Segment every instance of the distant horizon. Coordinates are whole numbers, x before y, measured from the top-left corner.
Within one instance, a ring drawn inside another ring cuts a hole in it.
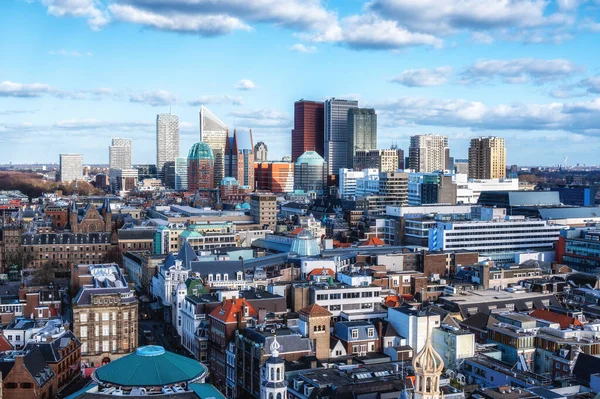
[[[597,150],[600,146],[600,59],[595,57],[600,29],[600,3],[559,0],[446,0],[444,8],[432,0],[363,0],[356,2],[337,0],[297,0],[250,2],[226,1],[205,8],[201,2],[150,2],[138,0],[29,1],[11,0],[0,2],[4,36],[17,39],[1,41],[2,65],[0,72],[0,163],[33,163],[40,159],[58,161],[58,153],[82,153],[90,163],[108,163],[108,147],[113,136],[133,139],[133,163],[148,164],[156,157],[155,128],[156,114],[169,112],[179,116],[181,156],[199,139],[198,112],[203,104],[232,129],[252,129],[255,141],[265,141],[272,153],[291,154],[294,102],[300,99],[319,101],[332,98],[358,100],[360,108],[374,108],[378,115],[378,148],[388,148],[393,144],[407,151],[410,135],[429,133],[447,134],[454,158],[466,158],[470,137],[497,136],[505,138],[508,164],[562,165],[564,156],[581,164],[597,164]]]

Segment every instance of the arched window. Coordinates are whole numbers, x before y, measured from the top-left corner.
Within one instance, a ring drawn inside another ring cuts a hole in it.
[[[280,380],[281,378],[281,372],[280,368],[277,368],[277,374],[276,372],[277,376],[277,380]]]
[[[273,399],[273,393],[269,393],[269,399]]]
[[[275,369],[271,368],[270,373],[270,380],[273,381],[274,379],[274,370]]]
[[[277,399],[282,399],[282,395],[279,391],[276,396]]]
[[[426,392],[429,393],[431,392],[431,377],[427,377],[426,380]]]

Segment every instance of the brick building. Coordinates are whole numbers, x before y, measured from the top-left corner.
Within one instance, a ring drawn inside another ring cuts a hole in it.
[[[45,361],[40,349],[38,347],[27,351],[14,351],[6,352],[0,355],[0,371],[2,375],[2,393],[4,399],[49,399],[54,398],[57,393],[58,388],[57,383],[57,377],[53,370]]]

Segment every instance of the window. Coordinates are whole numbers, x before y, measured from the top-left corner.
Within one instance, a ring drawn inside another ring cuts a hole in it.
[[[103,325],[102,328],[102,336],[109,336],[110,334],[110,326],[108,325]]]
[[[109,321],[110,314],[107,312],[103,312],[102,315],[102,321]]]
[[[84,354],[88,352],[88,343],[86,342],[82,342],[81,347],[81,353]]]
[[[368,336],[369,338],[373,338],[374,336],[374,328],[369,328],[368,331]]]
[[[129,314],[126,310],[124,313],[123,311],[123,320],[128,320],[129,318]]]
[[[88,329],[87,326],[81,326],[80,329],[80,337],[87,337],[88,333]]]
[[[353,345],[352,348],[352,352],[353,354],[358,353],[358,345]]]
[[[357,339],[358,337],[358,330],[356,329],[352,329],[351,332],[351,336],[353,339]]]
[[[110,349],[110,341],[106,340],[102,342],[102,351],[104,352],[108,352]]]

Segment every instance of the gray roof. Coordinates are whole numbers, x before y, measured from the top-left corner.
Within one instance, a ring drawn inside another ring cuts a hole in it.
[[[91,305],[91,295],[105,295],[127,293],[132,291],[127,287],[117,287],[97,288],[90,286],[83,286],[80,290],[74,300],[76,305],[81,306]],[[138,300],[134,297],[129,298],[121,298],[122,303],[133,303]]]
[[[191,245],[187,240],[185,240],[183,246],[177,255],[177,260],[181,260],[185,268],[189,268],[190,263],[198,260],[198,257]]]
[[[301,352],[311,352],[311,343],[309,338],[306,338],[286,327],[277,329],[273,333],[270,326],[268,326],[262,331],[255,328],[247,328],[244,333],[247,338],[259,344],[264,345],[265,354],[271,354],[270,346],[274,339],[274,335],[277,335],[277,340],[281,347],[279,351],[280,353]]]
[[[539,213],[542,219],[546,220],[575,218],[591,218],[600,217],[600,207],[562,207],[558,208],[543,208],[539,209]]]
[[[547,191],[512,191],[508,193],[510,206],[537,206],[541,205],[550,206],[554,205],[559,206],[561,205],[559,192]]]
[[[98,244],[110,244],[110,233],[105,232],[101,233],[40,233],[42,234],[27,232],[22,235],[22,245],[38,245],[61,244],[65,245]]]
[[[152,240],[156,231],[155,229],[151,229],[143,228],[140,229],[136,228],[130,229],[120,229],[118,232],[119,239],[132,240]]]
[[[40,342],[30,341],[25,345],[24,350],[32,349],[35,347],[39,348],[45,361],[48,363],[57,363],[61,360],[61,356],[59,350],[64,348],[68,346],[71,341],[76,341],[79,345],[79,340],[74,335],[71,331],[66,331],[65,334],[60,337],[49,342],[44,341]]]
[[[336,323],[335,328],[335,335],[342,340],[348,342],[354,342],[371,340],[375,340],[379,338],[378,332],[376,327],[372,324],[368,322],[364,321],[351,321],[347,322],[340,322]],[[368,337],[368,330],[372,328],[374,333],[372,337]],[[357,338],[352,338],[352,331],[357,330]]]

